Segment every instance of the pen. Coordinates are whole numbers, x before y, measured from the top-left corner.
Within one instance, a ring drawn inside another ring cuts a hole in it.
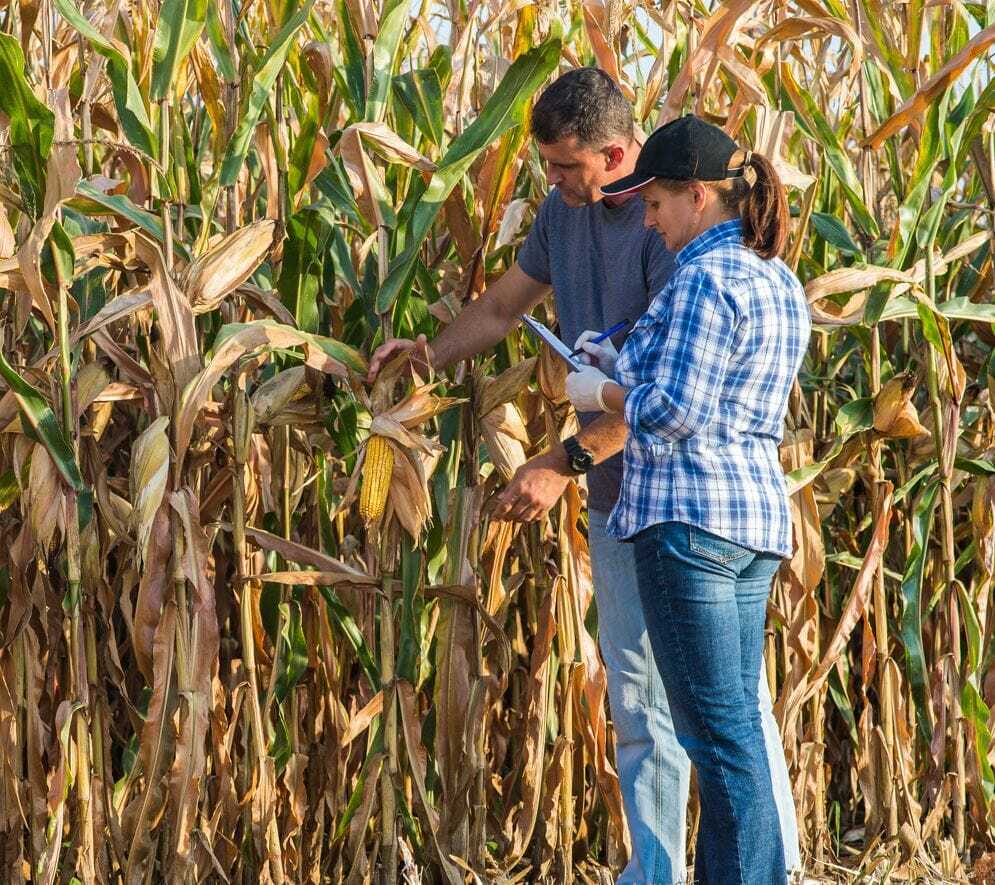
[[[626,318],[611,327],[587,343],[599,343],[605,340],[626,326],[629,322]],[[581,347],[571,352],[570,356],[575,356],[584,352]]]

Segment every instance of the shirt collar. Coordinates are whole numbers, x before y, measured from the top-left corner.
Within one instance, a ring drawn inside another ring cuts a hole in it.
[[[676,264],[680,266],[711,250],[724,242],[735,241],[742,241],[742,223],[740,219],[732,219],[712,226],[701,233],[679,251],[675,257]]]

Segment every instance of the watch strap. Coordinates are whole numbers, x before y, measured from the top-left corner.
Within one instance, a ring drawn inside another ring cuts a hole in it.
[[[584,474],[593,464],[593,453],[581,445],[575,436],[571,436],[561,441],[567,454],[570,468],[576,475]],[[578,460],[582,465],[586,461],[586,466],[578,466]]]

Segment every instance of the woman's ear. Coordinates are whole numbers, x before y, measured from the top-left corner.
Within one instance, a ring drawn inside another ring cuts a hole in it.
[[[689,187],[692,197],[694,209],[700,212],[704,210],[707,202],[708,192],[704,184],[698,181],[691,181]]]

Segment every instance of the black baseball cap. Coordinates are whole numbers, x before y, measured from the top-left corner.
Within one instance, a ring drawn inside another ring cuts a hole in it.
[[[679,181],[715,181],[743,176],[745,165],[729,169],[729,163],[739,147],[722,129],[709,123],[694,115],[686,115],[670,122],[653,132],[642,147],[633,172],[602,188],[601,193],[606,196],[617,196],[638,190],[656,178],[662,178]]]

